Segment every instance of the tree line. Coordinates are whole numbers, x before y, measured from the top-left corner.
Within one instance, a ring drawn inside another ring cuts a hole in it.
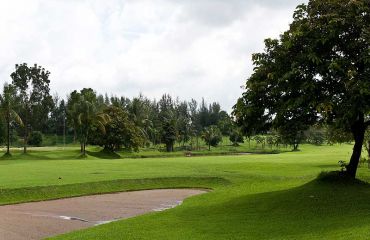
[[[74,143],[79,143],[81,147],[81,154],[86,155],[86,144],[99,145],[110,151],[115,151],[121,149],[137,150],[141,147],[163,144],[168,152],[174,151],[175,143],[184,149],[195,150],[200,148],[200,140],[205,141],[209,147],[218,145],[224,135],[240,136],[239,131],[229,114],[221,108],[220,104],[214,102],[208,105],[203,98],[200,103],[193,99],[189,101],[184,101],[165,94],[158,100],[152,100],[142,95],[131,99],[123,97],[103,95],[90,88],[72,91],[65,99],[50,94],[50,72],[41,66],[37,65],[30,66],[24,63],[15,65],[15,69],[11,76],[12,82],[4,85],[2,94],[0,96],[0,107],[2,119],[0,127],[2,142],[7,144],[7,155],[12,140],[18,137],[22,139],[24,153],[27,153],[27,146],[40,138],[40,134],[72,135]]]

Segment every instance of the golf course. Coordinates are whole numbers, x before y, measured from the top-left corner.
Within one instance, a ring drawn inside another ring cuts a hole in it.
[[[13,0],[3,2],[0,9],[0,200],[0,240],[324,240],[370,240],[370,0],[199,0],[185,1],[163,0]]]
[[[260,154],[190,157],[123,158],[119,159],[107,159],[91,156],[84,159],[76,159],[78,149],[59,150],[47,148],[29,151],[31,160],[27,160],[25,155],[14,153],[11,160],[2,159],[0,163],[1,204],[17,203],[95,194],[151,189],[171,189],[178,188],[209,189],[208,193],[188,198],[180,206],[161,212],[154,212],[128,219],[114,222],[58,236],[51,239],[349,239],[369,239],[368,231],[370,186],[366,183],[370,178],[370,170],[365,166],[360,166],[358,176],[363,181],[343,182],[324,177],[318,179],[319,174],[326,171],[339,170],[338,160],[347,159],[351,152],[352,144],[328,146],[303,145],[299,152],[284,152],[277,154]]]

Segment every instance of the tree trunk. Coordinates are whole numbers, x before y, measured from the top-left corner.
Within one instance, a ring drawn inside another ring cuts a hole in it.
[[[197,150],[199,150],[199,138],[197,134],[196,139]]]
[[[297,151],[299,146],[299,144],[298,143],[294,143],[293,146],[293,151]]]
[[[83,156],[86,156],[86,140],[83,144]]]
[[[7,150],[6,154],[10,154],[10,114],[8,111],[6,122],[7,120]]]
[[[370,160],[370,141],[369,139],[367,143],[368,145],[367,151],[368,153],[368,157]]]
[[[28,135],[28,126],[27,119],[26,119],[24,135],[24,146],[23,153],[25,154],[27,153],[27,149]]]
[[[173,150],[173,144],[169,143],[166,143],[166,151],[168,152],[172,152]]]
[[[76,134],[76,129],[74,126],[73,131],[74,131],[73,140],[74,145],[76,143],[77,133]]]
[[[356,174],[358,165],[361,155],[364,138],[366,127],[364,123],[363,114],[361,118],[352,125],[351,130],[355,140],[355,144],[353,148],[353,152],[349,163],[346,167],[347,173],[349,177],[354,178],[356,177]]]

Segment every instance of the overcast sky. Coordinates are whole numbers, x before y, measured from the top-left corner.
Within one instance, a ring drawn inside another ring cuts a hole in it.
[[[288,28],[295,7],[307,0],[81,0],[1,0],[0,17],[0,82],[11,82],[10,75],[16,63],[38,63],[51,72],[51,91],[63,97],[72,90],[87,87],[95,88],[98,92],[130,97],[136,96],[142,93],[151,98],[159,98],[164,92],[188,100],[192,98],[199,100],[203,97],[209,102],[218,101],[224,109],[229,111],[242,91],[240,87],[252,72],[251,53],[263,51],[263,40],[268,37],[275,37]]]

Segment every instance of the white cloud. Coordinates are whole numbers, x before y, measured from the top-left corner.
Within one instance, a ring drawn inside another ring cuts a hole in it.
[[[64,96],[72,90],[91,87],[102,93],[106,92],[130,97],[138,95],[140,91],[150,97],[159,98],[162,93],[169,93],[184,99],[205,97],[209,101],[218,101],[228,111],[242,92],[240,88],[252,71],[251,54],[263,50],[263,39],[269,37],[277,37],[279,33],[287,29],[295,6],[302,2],[295,0],[265,1],[228,0],[199,0],[195,1],[169,0],[20,0],[7,1],[3,0],[0,12],[0,81],[10,81],[9,75],[13,70],[14,64],[24,62],[40,64],[51,71],[51,84],[52,92],[58,92],[60,96]]]

